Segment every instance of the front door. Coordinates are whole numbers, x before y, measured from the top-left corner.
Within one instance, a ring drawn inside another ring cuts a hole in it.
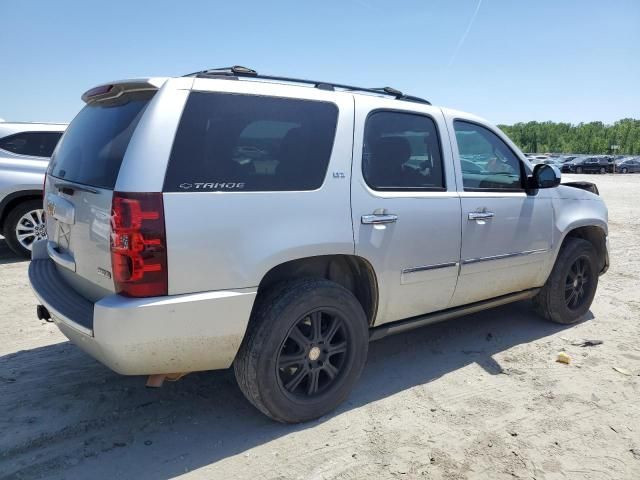
[[[379,298],[376,325],[447,308],[455,289],[459,264],[461,223],[460,218],[460,203],[456,188],[450,148],[442,148],[441,139],[447,139],[443,116],[440,110],[431,107],[407,103],[406,111],[397,109],[398,102],[393,102],[393,110],[379,110],[380,99],[356,98],[353,171],[352,176],[352,211],[356,254],[370,262],[375,269],[379,288]]]
[[[454,151],[461,165],[462,189],[461,193],[462,240],[460,277],[451,306],[462,305],[528,289],[537,286],[542,266],[550,252],[552,234],[553,218],[550,199],[528,194],[523,190],[525,170],[519,158],[499,136],[487,128],[475,123],[457,120],[452,123],[455,132]]]

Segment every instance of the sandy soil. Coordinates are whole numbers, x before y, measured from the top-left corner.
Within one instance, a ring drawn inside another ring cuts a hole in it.
[[[192,374],[159,390],[145,390],[143,377],[119,377],[67,342],[54,326],[35,319],[35,301],[26,282],[27,263],[15,260],[0,239],[0,478],[155,478],[226,479],[422,478],[443,479],[483,478],[572,479],[640,479],[640,226],[640,175],[598,176],[582,176],[597,183],[610,208],[612,267],[601,283],[588,320],[569,328],[550,324],[531,314],[527,303],[515,304],[372,343],[369,360],[362,378],[349,400],[334,414],[302,426],[283,426],[267,420],[245,401],[229,371]],[[554,361],[562,349],[574,359],[569,366]],[[586,339],[604,340],[602,345],[588,347],[572,345]],[[613,367],[625,368],[627,376]]]

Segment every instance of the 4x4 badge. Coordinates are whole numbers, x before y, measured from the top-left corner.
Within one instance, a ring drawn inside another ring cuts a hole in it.
[[[97,267],[97,273],[109,279],[113,278],[111,272],[103,268],[99,267]]]

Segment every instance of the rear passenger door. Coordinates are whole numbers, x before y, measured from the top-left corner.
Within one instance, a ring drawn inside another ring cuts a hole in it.
[[[356,254],[371,263],[376,271],[379,288],[379,298],[376,325],[447,308],[456,285],[460,247],[460,205],[452,169],[451,150],[448,146],[446,131],[441,111],[426,105],[357,95],[355,99],[355,123],[352,177],[352,211]]]

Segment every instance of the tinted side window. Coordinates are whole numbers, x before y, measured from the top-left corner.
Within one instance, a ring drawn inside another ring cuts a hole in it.
[[[58,141],[63,134],[60,132],[23,132],[0,139],[0,148],[16,154],[41,157],[50,157]]]
[[[333,145],[339,109],[334,104],[325,102],[237,94],[192,92],[189,97],[175,139],[165,179],[164,191],[176,192],[195,191],[276,191],[313,190],[320,187],[325,177]]]
[[[488,129],[479,125],[462,121],[455,121],[454,126],[459,153],[462,172],[464,190],[513,190],[518,191],[522,189],[522,173],[520,161],[508,146],[494,133]]]
[[[445,188],[443,176],[442,158],[436,126],[432,119],[422,115],[389,111],[378,111],[368,117],[365,127],[362,166],[363,176],[369,186],[377,190],[441,190]]]

